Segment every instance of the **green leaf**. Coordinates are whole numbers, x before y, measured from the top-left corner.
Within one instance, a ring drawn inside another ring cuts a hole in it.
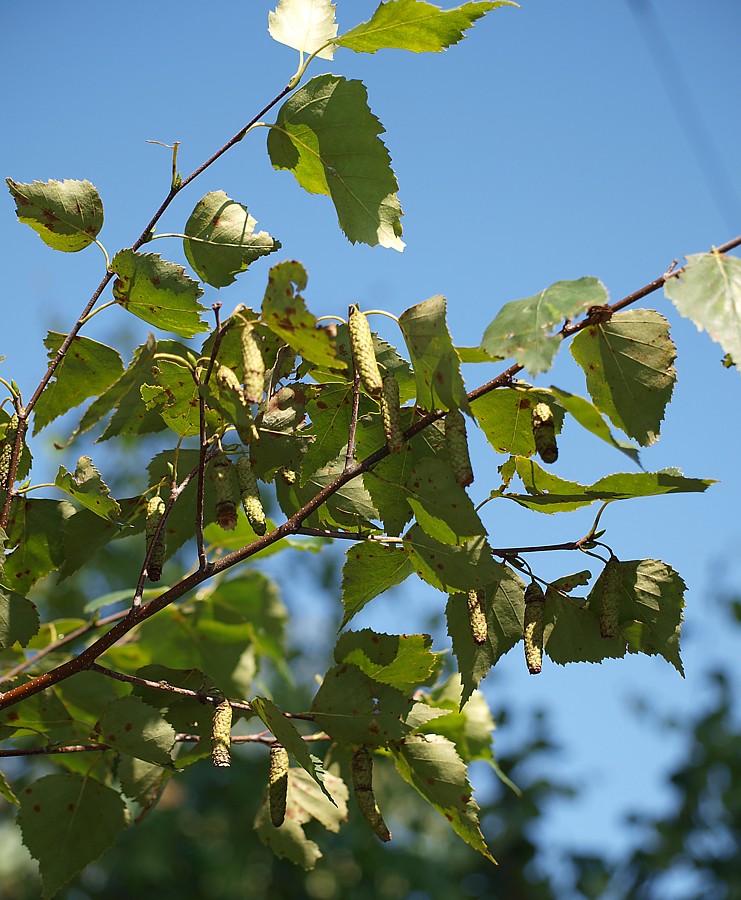
[[[669,325],[663,316],[653,310],[627,310],[616,314],[606,323],[590,326],[578,334],[571,343],[572,356],[585,372],[589,392],[596,406],[607,415],[614,424],[644,447],[657,441],[665,408],[671,397],[676,377],[673,362],[676,356],[676,349],[669,335]]]
[[[305,289],[307,282],[307,273],[299,262],[286,261],[271,268],[262,307],[262,319],[269,328],[305,359],[321,366],[337,367],[336,353],[328,330],[318,325],[316,318],[308,311],[304,300],[299,292]]]
[[[482,341],[482,348],[492,356],[511,357],[533,375],[549,370],[562,340],[561,333],[551,334],[555,327],[593,306],[605,305],[608,300],[607,291],[598,279],[586,277],[578,280],[558,282],[533,297],[505,304],[495,318],[486,329]]]
[[[453,345],[446,323],[446,300],[441,296],[436,296],[406,310],[398,320],[411,357],[417,385],[417,406],[427,411],[456,409],[469,410],[465,387],[460,372],[460,360]]]
[[[200,319],[200,313],[206,310],[197,302],[203,291],[199,284],[188,277],[181,266],[163,259],[158,254],[142,254],[125,248],[117,253],[111,263],[111,271],[118,276],[113,285],[113,294],[116,301],[127,310],[152,325],[187,338],[208,330],[207,324]]]
[[[408,550],[411,562],[420,578],[443,592],[465,591],[482,588],[498,579],[498,565],[493,561],[490,548],[485,537],[481,536],[461,542],[458,546],[440,543],[429,536],[418,525],[414,525],[404,537],[404,545]]]
[[[314,439],[304,457],[302,468],[302,479],[304,483],[312,473],[336,458],[342,449],[347,445],[349,429],[353,414],[353,386],[352,382],[326,384],[318,388],[317,392],[308,403],[306,409],[312,424],[304,433],[313,435]],[[377,409],[377,405],[362,393],[359,399],[359,414],[363,415]]]
[[[688,478],[672,472],[615,473],[587,486],[562,479],[545,470],[532,460],[516,458],[516,470],[529,496],[506,493],[502,495],[514,500],[524,507],[546,513],[570,511],[598,501],[612,501],[675,493],[703,492],[715,482],[711,479]]]
[[[168,359],[161,359],[152,367],[150,379],[153,375],[156,382],[155,386],[144,384],[140,389],[142,399],[148,410],[157,410],[169,428],[182,437],[198,435],[199,431],[199,389],[188,366]],[[209,409],[211,419],[216,414]]]
[[[121,752],[161,766],[172,766],[171,753],[175,743],[175,732],[171,725],[162,717],[160,710],[150,706],[136,696],[126,696],[110,701],[95,729],[102,741]]]
[[[330,803],[310,776],[302,769],[290,768],[288,774],[288,790],[285,822],[278,828],[272,825],[267,800],[260,809],[255,820],[255,829],[262,843],[269,847],[277,857],[285,858],[307,870],[313,869],[317,861],[322,855],[318,845],[307,838],[302,826],[315,819],[327,830],[336,833],[347,818],[348,789],[340,778],[328,772],[325,783],[334,800],[334,804]]]
[[[31,601],[9,589],[0,588],[0,648],[4,649],[9,648],[16,642],[25,647],[31,639],[39,630],[40,624],[38,611],[36,607]]]
[[[328,799],[334,804],[332,796],[325,786],[325,780],[326,774],[321,760],[309,751],[308,746],[290,720],[284,717],[280,709],[271,701],[265,698],[257,697],[249,703],[252,708],[277,739],[319,786]]]
[[[658,560],[646,559],[620,562],[617,569],[620,584],[619,619],[623,638],[629,652],[663,656],[680,674],[684,674],[679,652],[679,642],[686,585],[677,572],[670,566]],[[604,589],[604,578],[602,574],[589,594],[589,608],[598,616]]]
[[[184,251],[189,262],[201,280],[217,288],[226,286],[236,281],[236,275],[244,271],[257,259],[280,249],[281,244],[264,231],[253,233],[257,222],[248,212],[246,207],[232,200],[223,191],[209,192],[199,201],[185,225]]]
[[[140,496],[132,498],[125,498],[120,501],[121,512],[117,521],[103,520],[95,513],[87,509],[77,510],[65,518],[62,526],[63,560],[59,573],[60,581],[70,576],[89,560],[96,553],[111,541],[139,533],[144,530],[147,497]],[[127,598],[131,598],[130,590]]]
[[[381,3],[369,21],[362,23],[340,37],[337,44],[357,52],[374,53],[378,50],[387,48],[407,50],[415,52],[439,52],[459,42],[465,37],[464,32],[488,12],[502,6],[518,6],[513,2],[502,0],[495,2],[468,2],[454,9],[444,11],[423,0],[388,0]]]
[[[342,570],[342,597],[344,613],[340,628],[344,628],[353,617],[371,600],[380,594],[401,583],[415,572],[404,549],[385,546],[379,542],[365,541],[349,548],[346,555],[346,560]]]
[[[498,660],[522,639],[524,626],[524,584],[517,574],[503,564],[496,564],[497,576],[485,590],[485,600],[487,624],[487,641],[481,645],[474,642],[468,615],[467,597],[463,594],[451,594],[446,607],[447,627],[460,672],[463,688],[460,703],[462,709],[483,679]]]
[[[412,693],[417,687],[430,683],[435,680],[439,671],[441,654],[431,653],[432,638],[428,635],[396,635],[373,632],[370,628],[359,631],[349,631],[339,637],[334,652],[335,661],[339,664],[350,662],[375,681],[389,685],[404,693]]]
[[[268,152],[274,168],[291,170],[306,192],[329,195],[334,203],[341,229],[352,243],[360,242],[403,251],[401,219],[402,213],[397,196],[398,185],[387,149],[379,137],[385,130],[368,106],[366,88],[362,82],[326,74],[316,77],[290,97],[281,108],[268,136]]]
[[[421,528],[429,535],[442,543],[456,544],[465,539],[485,535],[486,530],[477,513],[472,501],[464,489],[459,486],[451,466],[440,459],[422,459],[415,465],[408,482],[408,487],[411,492],[408,501]]]
[[[439,734],[453,742],[459,755],[467,763],[477,760],[485,760],[494,766],[494,756],[492,748],[492,734],[495,724],[488,705],[482,693],[476,690],[464,705],[462,704],[463,692],[460,676],[456,673],[428,694],[422,695],[424,702],[436,708],[446,710],[446,714],[420,727],[418,733]]]
[[[624,453],[637,464],[639,464],[639,450],[628,443],[617,440],[612,434],[602,415],[593,404],[584,398],[564,391],[552,386],[551,391],[558,404],[571,414],[580,425],[592,434]]]
[[[458,754],[454,743],[443,736],[433,735],[412,735],[391,748],[398,773],[427,801],[450,822],[452,828],[463,840],[489,860],[495,862],[487,847],[480,829],[478,818],[479,808],[474,800],[465,765]]]
[[[178,732],[200,735],[204,747],[203,756],[207,755],[213,719],[213,707],[193,698],[135,684],[133,694],[149,706],[161,711],[163,718]],[[135,671],[137,677],[156,682],[162,681],[175,687],[211,694],[218,690],[214,680],[199,669],[175,669],[157,664],[143,666]],[[191,761],[190,756],[180,753],[175,762],[176,768],[183,768]],[[240,711],[235,710],[236,715],[241,715]],[[126,795],[131,796],[125,788]],[[165,770],[171,771],[171,767]]]
[[[172,770],[145,761],[129,755],[124,755],[119,759],[116,771],[123,793],[144,807],[151,808],[156,801],[165,785],[173,775]]]
[[[412,516],[412,511],[407,499],[409,492],[407,485],[412,469],[418,460],[436,455],[445,460],[448,456],[441,423],[435,423],[406,443],[402,452],[387,456],[363,476],[365,485],[389,535],[399,535]],[[362,417],[359,421],[356,436],[359,457],[363,459],[386,444],[380,415]],[[407,408],[401,411],[402,429],[408,428],[417,418],[414,410]]]
[[[67,493],[85,507],[100,517],[114,523],[119,522],[121,515],[121,508],[117,501],[111,497],[109,488],[103,481],[91,458],[84,456],[79,458],[74,475],[70,473],[61,465],[55,480],[55,485]]]
[[[52,500],[18,497],[13,501],[8,526],[8,547],[15,548],[5,559],[4,572],[5,584],[21,594],[25,594],[32,585],[45,575],[60,568],[64,561],[62,538],[63,521],[71,510],[67,504]]]
[[[65,706],[52,689],[48,689],[0,712],[0,726],[4,729],[12,729],[31,732],[40,736],[48,743],[64,742],[75,734],[73,720]],[[26,679],[20,679],[17,683],[23,683]]]
[[[580,662],[600,663],[604,658],[623,658],[626,651],[624,640],[619,638],[603,638],[600,633],[599,620],[592,610],[578,601],[548,591],[546,598],[546,605],[544,615],[544,651],[553,662],[562,665],[569,663]]]
[[[345,663],[329,669],[312,703],[316,723],[336,741],[343,744],[365,744],[369,746],[383,746],[392,741],[400,739],[412,729],[406,721],[414,702],[399,690],[371,678],[355,665]]]
[[[732,362],[741,372],[741,259],[714,253],[690,255],[686,266],[677,277],[671,277],[665,282],[664,291],[680,313],[691,320],[700,331],[705,331],[732,357]]]
[[[119,831],[128,825],[128,816],[124,802],[120,794],[92,779],[75,774],[54,774],[45,776],[31,784],[22,792],[19,819],[24,844],[40,865],[44,898],[50,898],[75,875],[96,859],[113,844]]]
[[[40,182],[25,184],[6,178],[6,183],[16,203],[18,219],[32,228],[50,248],[66,252],[78,252],[93,243],[102,227],[104,218],[102,202],[96,188],[90,182],[72,180]]]
[[[528,457],[535,453],[532,423],[532,409],[540,402],[546,402],[553,411],[556,434],[561,431],[563,419],[563,410],[553,399],[549,392],[532,389],[518,389],[504,386],[490,392],[472,402],[471,407],[472,412],[490,444],[496,452]]]
[[[34,435],[52,421],[92,396],[99,396],[120,378],[123,372],[123,363],[117,351],[110,347],[85,337],[75,336],[65,357],[56,370],[53,378],[40,396],[34,410]],[[55,332],[49,332],[44,341],[50,362],[55,358],[66,336]]]
[[[367,490],[365,489],[362,477],[357,477],[344,485],[326,500],[318,512],[320,520],[329,526],[336,525],[343,527],[356,527],[360,525],[370,526],[371,520],[378,519],[378,513]],[[335,460],[313,473],[306,486],[305,503],[338,477],[344,469],[345,455],[343,451]]]

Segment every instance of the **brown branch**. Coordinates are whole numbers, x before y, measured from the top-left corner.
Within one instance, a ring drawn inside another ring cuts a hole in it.
[[[100,751],[115,749],[106,744],[94,743],[87,744],[56,746],[50,746],[27,748],[18,748],[7,750],[0,750],[0,758],[9,758],[27,756],[63,754],[83,752]]]
[[[225,555],[204,570],[195,571],[145,605],[132,610],[109,631],[74,658],[24,684],[10,690],[0,697],[0,710],[7,708],[73,675],[90,668],[97,658],[134,628],[211,577],[222,573],[286,537],[297,533],[303,522],[349,481],[369,471],[390,453],[385,444],[360,462],[345,469],[282,525],[244,547]],[[517,364],[506,369],[495,378],[467,394],[469,403],[508,383],[524,368]],[[662,276],[610,307],[611,312],[617,311],[659,289],[664,284],[667,275]],[[436,411],[425,415],[404,432],[404,439],[408,440],[445,415],[445,411]],[[604,308],[599,308],[574,327],[570,334],[589,326],[604,316]],[[741,235],[716,249],[721,254],[741,245]],[[684,270],[679,270],[669,277],[677,277]]]
[[[191,697],[200,701],[200,702],[217,706],[224,701],[224,696],[217,696],[172,685],[165,681],[156,681],[118,672],[93,662],[89,667],[90,671],[97,672],[105,676],[125,683],[137,685],[181,696]],[[229,699],[229,703],[232,708],[252,712],[252,707],[247,703]]]

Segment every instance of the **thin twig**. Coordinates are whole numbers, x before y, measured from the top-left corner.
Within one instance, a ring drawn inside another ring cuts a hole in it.
[[[359,409],[360,388],[361,386],[360,374],[353,356],[352,361],[352,371],[353,375],[352,388],[352,403],[351,416],[348,431],[348,437],[346,455],[344,470],[347,471],[353,464],[355,460],[355,443]],[[352,310],[351,306],[348,315],[349,316]]]
[[[403,539],[399,537],[391,537],[384,534],[372,534],[315,528],[302,526],[296,529],[295,534],[300,535],[326,538],[333,539],[341,539],[357,541],[364,541],[381,543],[398,544],[403,543]]]

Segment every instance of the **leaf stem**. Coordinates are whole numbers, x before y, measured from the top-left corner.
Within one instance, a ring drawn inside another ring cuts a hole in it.
[[[96,315],[102,311],[110,307],[118,305],[118,302],[115,300],[111,300],[92,310],[88,315],[84,316],[81,320],[81,326],[86,324]]]

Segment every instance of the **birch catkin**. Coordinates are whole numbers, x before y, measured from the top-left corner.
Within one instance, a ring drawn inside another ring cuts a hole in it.
[[[383,389],[380,400],[383,424],[388,449],[390,453],[400,453],[404,446],[403,432],[401,425],[400,395],[398,382],[393,374],[389,374],[383,377]]]
[[[465,421],[462,413],[457,409],[452,409],[447,412],[444,420],[445,428],[445,439],[456,480],[461,487],[466,487],[473,483],[474,477],[468,448]]]
[[[548,403],[540,402],[532,409],[532,430],[536,451],[542,460],[548,464],[554,463],[558,458],[558,449],[556,439],[553,413]]]
[[[212,766],[217,767],[229,767],[231,763],[231,755],[230,751],[231,743],[232,708],[228,701],[224,700],[214,709],[212,724],[211,747]]]
[[[539,585],[534,581],[527,586],[524,597],[525,604],[524,617],[524,645],[526,662],[530,674],[539,674],[542,669],[545,600],[543,592]]]
[[[372,785],[373,759],[371,754],[366,747],[361,747],[355,751],[352,758],[351,769],[354,795],[359,809],[373,831],[380,840],[386,842],[391,841],[391,834],[382,817],[376,802]]]
[[[165,510],[165,504],[161,496],[150,497],[147,503],[145,522],[145,532],[147,553],[149,554],[149,561],[147,567],[147,576],[151,581],[156,582],[160,580],[166,552],[165,529],[162,529],[158,538],[154,540],[156,532]]]
[[[282,745],[276,743],[271,746],[269,754],[269,765],[268,796],[271,821],[274,827],[278,828],[284,823],[287,803],[289,759],[287,751]]]
[[[375,354],[371,332],[366,316],[359,310],[357,306],[353,306],[349,316],[348,327],[353,360],[363,385],[368,393],[376,396],[382,394],[383,384]]]
[[[244,400],[251,403],[258,403],[262,400],[264,385],[265,366],[260,346],[259,339],[251,325],[245,325],[241,332],[241,348],[243,367]]]
[[[255,533],[261,536],[266,533],[266,518],[260,497],[256,478],[252,469],[250,458],[244,454],[237,461],[237,474],[242,503],[247,518]]]

